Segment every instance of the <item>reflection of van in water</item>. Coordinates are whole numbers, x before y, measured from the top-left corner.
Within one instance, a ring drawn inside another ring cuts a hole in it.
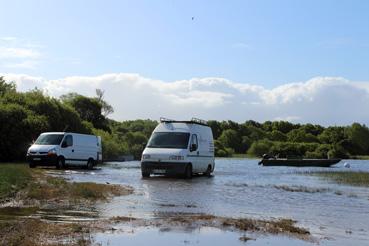
[[[48,165],[55,166],[59,168],[63,168],[67,165],[83,165],[90,169],[98,162],[102,162],[101,139],[99,136],[62,132],[48,132],[46,133],[42,133],[28,150],[27,153],[27,160],[31,168],[35,167],[38,165]]]
[[[205,121],[194,119],[190,121],[176,121],[161,118],[159,125],[154,130],[146,147],[142,154],[141,165],[142,177],[148,177],[152,174],[160,174],[173,175],[180,174],[187,178],[191,178],[193,173],[202,173],[209,176],[213,171],[215,166],[214,157],[214,145],[212,131]]]

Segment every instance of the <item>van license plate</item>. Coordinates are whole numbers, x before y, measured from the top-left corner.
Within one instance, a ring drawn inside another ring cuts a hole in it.
[[[34,161],[38,161],[42,159],[40,158],[33,158]]]
[[[162,174],[166,173],[166,170],[160,169],[154,169],[153,172],[155,173]]]

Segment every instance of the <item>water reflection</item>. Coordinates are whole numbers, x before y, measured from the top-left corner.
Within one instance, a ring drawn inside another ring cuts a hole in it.
[[[102,214],[108,217],[117,215],[147,218],[152,218],[159,212],[207,213],[219,216],[268,218],[291,218],[297,220],[299,224],[310,229],[312,233],[322,238],[327,237],[352,242],[359,245],[369,239],[369,190],[364,188],[341,185],[312,176],[302,174],[311,171],[347,170],[341,163],[332,168],[324,168],[268,167],[257,166],[257,160],[243,159],[217,159],[213,178],[197,177],[190,180],[167,178],[158,176],[142,180],[138,162],[111,163],[97,170],[90,171],[82,170],[64,170],[64,176],[77,181],[87,181],[117,183],[131,186],[136,190],[133,195],[115,198],[112,203],[101,205]],[[369,161],[349,160],[351,170],[358,170],[369,171]],[[329,245],[331,241],[326,241],[323,243]],[[257,241],[249,244],[259,243]]]

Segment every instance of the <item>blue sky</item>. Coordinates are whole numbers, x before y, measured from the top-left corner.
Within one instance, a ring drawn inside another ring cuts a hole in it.
[[[37,87],[54,97],[70,92],[93,96],[96,88],[104,89],[107,101],[111,103],[116,111],[110,117],[119,120],[143,118],[157,119],[162,116],[178,119],[187,119],[193,116],[208,119],[244,121],[250,119],[261,121],[270,120],[285,120],[304,123],[308,122],[326,125],[346,125],[355,122],[369,124],[369,115],[365,109],[369,106],[369,1],[312,1],[187,1],[30,1],[0,1],[1,10],[0,35],[0,75],[9,81],[15,81],[19,90],[24,91]]]
[[[289,82],[304,81],[316,76],[338,76],[357,81],[368,80],[369,64],[369,2],[365,1],[0,1],[2,20],[0,24],[0,37],[14,37],[18,39],[17,45],[34,47],[40,55],[30,66],[8,66],[12,63],[21,62],[15,59],[3,61],[0,71],[8,73],[23,73],[52,79],[75,75],[91,76],[115,72],[138,73],[145,76],[166,81],[170,81],[200,77],[222,77],[242,83],[258,84],[269,88]]]

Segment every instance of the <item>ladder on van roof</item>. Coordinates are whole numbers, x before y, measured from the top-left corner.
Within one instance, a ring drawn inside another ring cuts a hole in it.
[[[193,117],[191,120],[187,121],[181,121],[169,119],[164,117],[160,117],[160,122],[169,123],[189,123],[203,125],[209,126],[208,125],[207,121],[201,119],[195,118]]]

